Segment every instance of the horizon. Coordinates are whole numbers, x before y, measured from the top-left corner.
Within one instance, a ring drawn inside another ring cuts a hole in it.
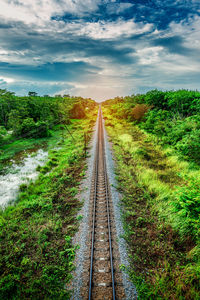
[[[32,95],[28,95],[29,92],[37,94],[34,96],[37,97],[46,97],[44,96],[53,97],[51,98],[59,97],[63,98],[65,97],[74,98],[78,98],[89,99],[94,101],[99,104],[103,103],[104,101],[111,100],[117,98],[122,98],[131,97],[144,94],[144,95],[149,92],[155,90],[161,91],[164,92],[170,92],[170,91],[174,92],[182,90],[191,91],[200,92],[198,89],[183,89],[185,88],[167,90],[161,89],[157,89],[157,88],[152,90],[152,89],[142,93],[133,93],[129,95],[123,95],[125,96],[119,95],[117,95],[112,98],[103,99],[103,100],[98,99],[94,99],[91,97],[90,96],[84,97],[80,95],[61,94],[56,94],[52,95],[48,94],[40,94],[36,91],[28,91],[27,94],[20,95],[13,91],[5,89],[8,92],[10,92],[14,94],[14,96],[21,97],[28,97]]]
[[[87,0],[83,3],[79,0],[73,1],[69,0],[61,1],[50,0],[35,3],[30,0],[22,0],[11,2],[6,0],[2,0],[0,16],[0,88],[13,91],[18,95],[26,94],[30,91],[35,91],[41,95],[69,94],[86,98],[91,98],[98,102],[119,96],[119,97],[146,92],[153,89],[166,90],[176,90],[180,89],[199,90],[200,66],[199,52],[200,48],[199,32],[200,28],[200,6],[197,0],[175,1],[169,0],[163,3],[159,0],[154,1],[128,0],[121,1]]]

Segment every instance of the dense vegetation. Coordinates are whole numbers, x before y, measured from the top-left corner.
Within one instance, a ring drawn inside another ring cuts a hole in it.
[[[140,299],[199,299],[200,295],[199,285],[200,275],[200,187],[200,120],[199,116],[200,108],[200,92],[184,90],[165,92],[155,90],[142,95],[134,95],[130,97],[110,99],[103,104],[103,112],[106,120],[105,124],[112,141],[116,159],[116,172],[120,189],[123,193],[122,201],[125,232],[125,238],[129,246],[129,253],[131,261],[130,277],[136,285],[138,293]]]
[[[9,143],[11,138],[16,137],[30,138],[31,137],[45,137],[50,135],[50,130],[57,124],[68,124],[71,118],[80,119],[84,118],[86,115],[86,108],[94,108],[95,102],[89,99],[84,99],[80,97],[71,97],[67,95],[63,97],[59,96],[51,97],[47,95],[42,97],[36,95],[36,93],[30,92],[28,96],[21,97],[13,95],[13,93],[6,90],[0,90],[0,143]],[[12,134],[9,135],[10,130]]]
[[[103,110],[106,127],[113,143],[116,160],[116,171],[119,187],[123,194],[122,200],[125,235],[128,244],[131,267],[128,271],[132,280],[137,288],[139,299],[199,299],[200,259],[200,119],[200,92],[183,90],[165,92],[154,90],[147,93],[123,98],[114,98],[103,103]],[[25,97],[19,97],[5,90],[0,90],[0,160],[3,166],[4,161],[23,149],[52,140],[54,146],[59,140],[59,149],[52,149],[49,153],[49,159],[46,165],[39,168],[40,174],[37,180],[29,185],[22,185],[16,203],[0,212],[0,299],[66,299],[70,297],[68,283],[71,277],[75,248],[72,244],[71,239],[78,227],[80,217],[75,217],[81,204],[76,198],[79,182],[84,174],[85,142],[86,133],[90,137],[92,127],[96,118],[96,105],[92,100],[66,96],[40,97],[34,92]]]
[[[42,167],[38,167],[39,177],[35,182],[21,185],[17,201],[0,212],[0,299],[70,299],[70,290],[68,286],[73,268],[73,262],[76,246],[72,245],[72,238],[78,227],[81,216],[77,217],[77,212],[82,204],[76,197],[80,180],[84,175],[85,166],[86,142],[85,137],[89,140],[96,117],[97,110],[95,102],[89,99],[85,99],[65,97],[39,97],[33,94],[28,97],[18,97],[6,91],[1,91],[0,102],[0,108],[2,132],[2,156],[8,152],[9,147],[19,143],[33,146],[34,142],[44,141],[44,139],[51,139],[50,135],[54,135],[54,139],[57,140],[56,148],[50,150],[48,162]],[[62,134],[57,137],[54,133],[61,129]],[[9,152],[9,158],[14,152]]]
[[[158,138],[158,142],[164,145],[170,145],[175,149],[186,159],[194,162],[200,164],[200,142],[199,144],[200,136],[200,92],[183,90],[162,92],[163,91],[153,90],[145,94],[133,95],[129,97],[112,99],[105,103],[112,103],[111,112],[119,118],[124,118],[137,124],[146,131],[153,134]]]

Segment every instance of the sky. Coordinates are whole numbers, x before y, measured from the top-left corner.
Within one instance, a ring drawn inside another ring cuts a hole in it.
[[[182,89],[195,89],[200,90],[200,0],[130,0],[119,1],[115,0],[25,0],[0,0],[0,89],[7,89],[14,92],[18,95],[26,95],[30,91],[34,91],[41,95],[68,94],[76,96],[89,97],[98,101],[120,96],[142,93],[155,88],[163,90]]]

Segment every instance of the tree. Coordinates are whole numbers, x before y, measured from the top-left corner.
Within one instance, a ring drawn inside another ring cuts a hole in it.
[[[34,97],[38,95],[36,92],[30,91],[28,92],[28,96],[31,96],[29,97],[33,96]]]
[[[8,115],[8,123],[9,129],[10,127],[13,131],[13,135],[18,135],[19,130],[20,132],[20,127],[22,120],[21,121],[21,116],[19,111],[15,109],[13,109],[13,111],[12,109]]]

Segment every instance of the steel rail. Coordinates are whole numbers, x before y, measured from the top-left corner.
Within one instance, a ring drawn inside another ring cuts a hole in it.
[[[98,125],[98,138],[96,147],[95,162],[94,172],[95,172],[94,186],[93,209],[92,231],[91,251],[90,268],[89,289],[89,295],[88,299],[91,300],[92,298],[92,285],[93,269],[94,251],[95,229],[96,204],[97,192],[98,175],[99,159],[99,148],[100,136],[102,140],[102,144],[103,166],[105,182],[106,203],[107,211],[108,232],[109,242],[110,263],[111,269],[112,290],[113,300],[117,299],[116,298],[115,295],[115,291],[114,270],[113,264],[112,245],[111,228],[110,221],[109,200],[108,183],[106,167],[105,153],[104,140],[104,136],[102,123],[102,114],[101,107],[99,108]]]
[[[97,191],[98,173],[98,168],[99,146],[99,141],[100,133],[99,129],[100,127],[99,123],[100,117],[100,112],[98,118],[99,118],[98,123],[98,132],[96,149],[95,160],[95,176],[94,189],[93,208],[93,213],[92,230],[92,234],[91,251],[90,270],[89,289],[89,300],[91,300],[92,294],[92,284],[93,266],[94,249],[94,245],[95,227],[95,219],[96,203]]]
[[[115,300],[115,288],[114,271],[113,263],[112,246],[112,240],[111,233],[110,218],[109,201],[108,186],[107,171],[106,166],[105,151],[104,136],[103,129],[103,125],[102,128],[102,134],[103,136],[102,141],[103,145],[104,167],[105,178],[106,192],[107,212],[108,225],[109,239],[110,257],[111,270],[112,284],[113,300]],[[102,111],[101,113],[101,123],[102,121]]]

